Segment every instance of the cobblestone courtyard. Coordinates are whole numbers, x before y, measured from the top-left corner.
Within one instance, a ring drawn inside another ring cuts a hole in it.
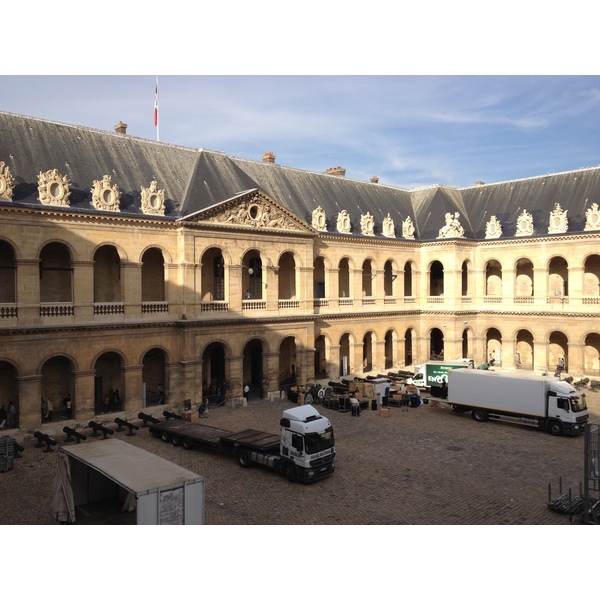
[[[291,484],[280,475],[257,466],[242,470],[232,456],[196,449],[187,451],[155,439],[142,427],[131,438],[124,429],[113,436],[145,449],[204,476],[206,483],[206,524],[213,525],[279,524],[347,524],[433,524],[568,524],[568,517],[547,509],[548,485],[552,483],[553,497],[557,497],[559,479],[576,494],[583,479],[583,437],[555,437],[532,428],[495,422],[476,423],[466,414],[459,415],[446,408],[424,405],[415,409],[391,408],[390,418],[381,417],[378,411],[364,410],[359,418],[317,406],[333,423],[336,439],[336,471],[334,476],[311,485]],[[0,524],[53,524],[51,496],[56,454],[35,447],[36,440],[29,434],[15,436],[25,449],[22,457],[14,460],[14,469],[0,474],[2,494]],[[206,424],[233,431],[249,427],[277,433],[282,410],[294,405],[283,400],[251,400],[246,408],[211,407]],[[600,418],[600,394],[587,393],[590,420]],[[59,446],[67,444],[61,424],[56,424],[53,432]],[[102,438],[92,438],[86,424],[80,424],[80,430],[88,436],[86,443],[103,443]],[[116,430],[112,414],[106,424]]]

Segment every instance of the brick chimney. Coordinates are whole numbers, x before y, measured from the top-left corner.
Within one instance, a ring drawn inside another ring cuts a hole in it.
[[[325,173],[331,175],[339,177],[345,177],[346,170],[339,166],[327,169]]]
[[[276,158],[276,157],[273,152],[269,152],[264,153],[262,160],[264,163],[275,164]]]
[[[127,124],[125,124],[121,121],[120,120],[118,124],[114,126],[115,132],[124,135],[126,135]]]
[[[379,178],[376,176],[372,176],[370,180],[371,183],[379,183]]]

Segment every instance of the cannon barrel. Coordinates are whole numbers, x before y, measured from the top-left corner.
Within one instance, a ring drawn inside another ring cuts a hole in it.
[[[163,411],[163,415],[165,416],[167,420],[170,419],[181,419],[181,416],[175,413],[168,411]]]
[[[107,435],[113,435],[114,431],[110,430],[100,423],[95,422],[91,420],[88,425],[93,431],[92,436],[94,437],[98,436],[100,431],[102,433],[105,439],[107,439]]]
[[[160,422],[160,420],[150,415],[148,415],[142,412],[140,412],[137,417],[143,421],[143,426],[146,427],[148,423],[149,422],[155,424]]]
[[[38,441],[35,447],[41,447],[45,445],[46,447],[45,452],[51,452],[52,450],[51,446],[55,446],[57,444],[56,440],[55,440],[46,434],[39,431],[34,432],[34,436]]]
[[[135,435],[133,431],[134,429],[136,430],[140,428],[137,425],[130,423],[127,421],[117,417],[114,421],[118,426],[118,431],[122,431],[123,426],[124,427],[128,427],[129,431],[127,435],[130,436]]]
[[[70,427],[66,426],[63,428],[63,432],[67,434],[67,441],[72,441],[73,438],[75,438],[77,443],[80,443],[80,441],[84,441],[88,438],[83,434]]]

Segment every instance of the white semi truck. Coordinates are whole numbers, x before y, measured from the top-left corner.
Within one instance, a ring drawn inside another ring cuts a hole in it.
[[[554,377],[486,370],[459,369],[448,371],[448,394],[446,399],[435,398],[436,401],[448,403],[456,413],[471,411],[472,418],[478,422],[483,422],[491,419],[509,421],[537,427],[554,435],[583,433],[589,416],[585,399],[573,386]]]
[[[213,427],[180,419],[172,419],[150,425],[149,430],[154,436],[174,445],[181,445],[186,449],[197,447],[203,447],[233,451],[241,467],[247,468],[256,463],[284,474],[290,482],[296,481],[313,482],[334,473],[335,450],[333,428],[329,419],[323,416],[311,405],[304,405],[284,410],[280,421],[281,431],[279,435],[251,429],[234,432],[223,430]]]

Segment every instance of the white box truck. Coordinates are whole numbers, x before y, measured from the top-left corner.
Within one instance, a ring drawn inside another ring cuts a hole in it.
[[[448,394],[446,399],[435,398],[440,402],[447,402],[455,412],[471,412],[472,418],[479,423],[490,419],[514,422],[537,427],[554,435],[583,433],[589,416],[585,399],[573,386],[557,378],[529,374],[525,375],[499,371],[487,370],[457,369],[448,372]]]
[[[205,524],[205,482],[202,476],[124,441],[113,439],[108,439],[62,447],[57,452],[57,464],[53,491],[52,510],[56,520],[62,523],[74,523],[87,525],[134,524],[140,525],[163,524]]]
[[[458,359],[460,360],[432,361],[427,362],[422,365],[416,365],[414,376],[406,380],[407,385],[415,385],[418,389],[428,390],[432,388],[441,386],[442,382],[447,382],[448,371],[456,369],[473,369],[475,368],[473,359]]]

